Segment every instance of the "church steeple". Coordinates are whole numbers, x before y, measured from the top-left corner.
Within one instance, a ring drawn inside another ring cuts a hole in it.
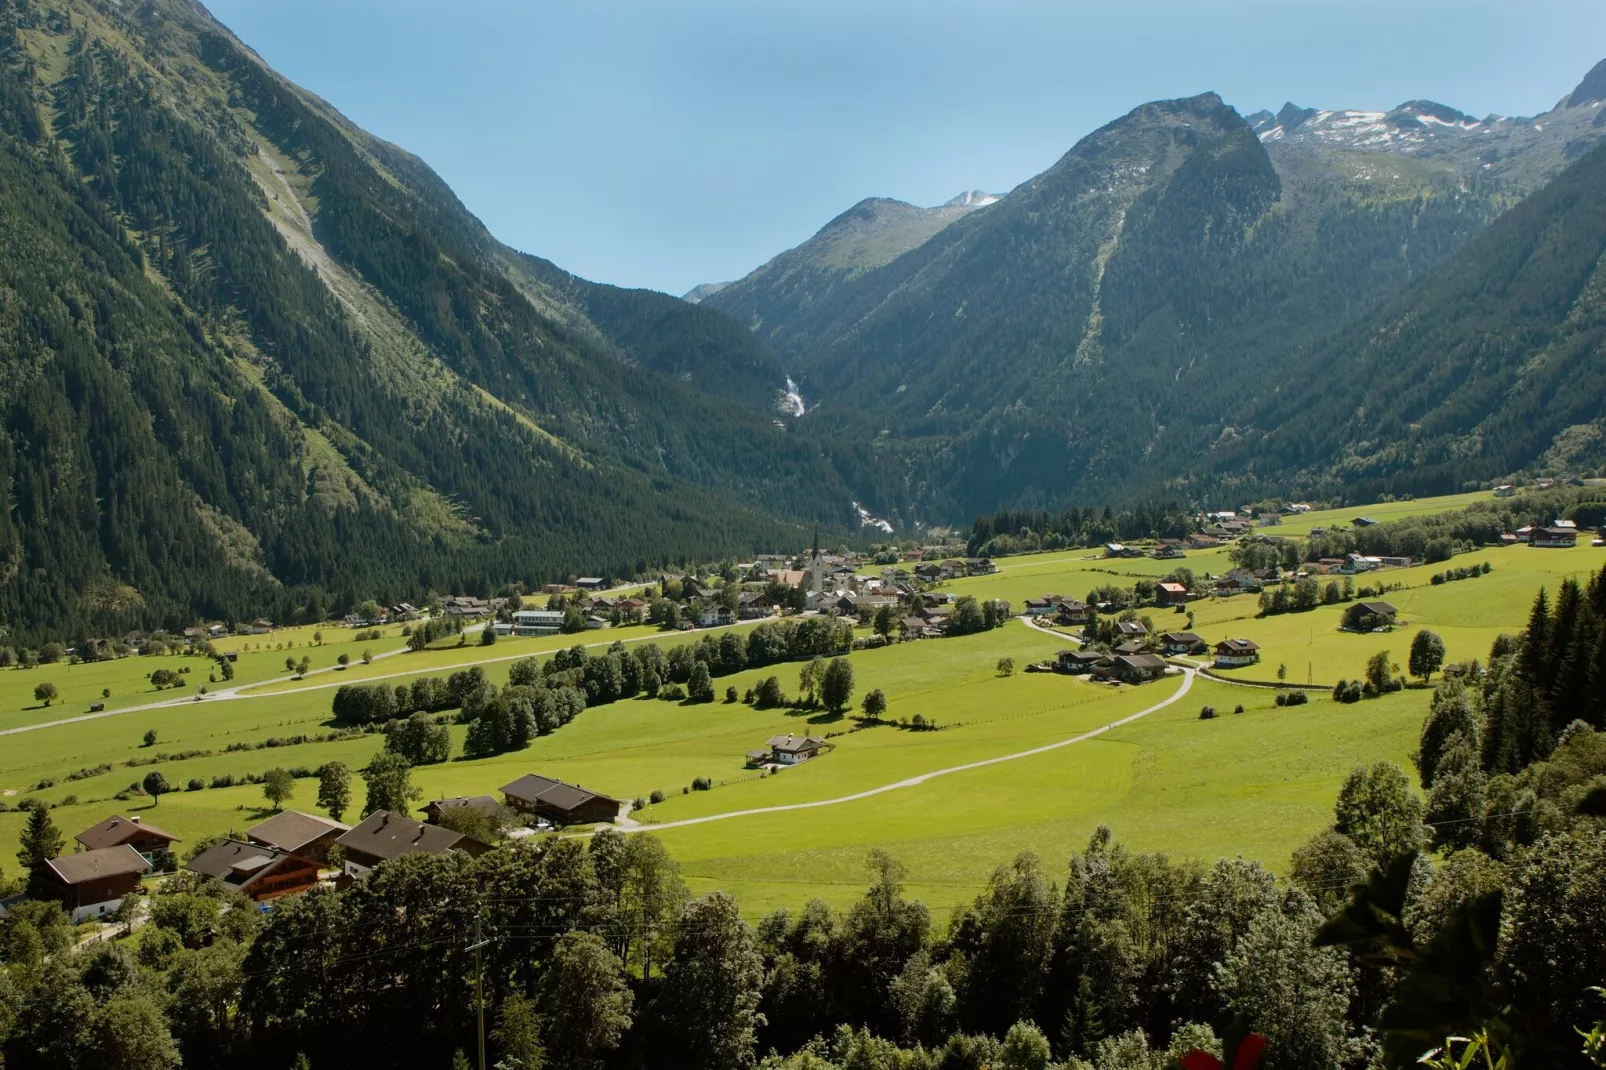
[[[811,571],[812,591],[817,595],[823,595],[822,565],[818,534],[818,527],[816,524],[811,555]]]

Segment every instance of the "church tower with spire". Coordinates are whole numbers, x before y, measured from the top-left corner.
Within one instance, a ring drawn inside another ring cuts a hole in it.
[[[822,561],[819,547],[818,528],[816,525],[810,562],[811,574],[812,593],[818,597],[823,597]]]

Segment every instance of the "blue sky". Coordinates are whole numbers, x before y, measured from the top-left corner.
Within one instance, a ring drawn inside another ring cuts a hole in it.
[[[968,188],[1004,192],[1045,168],[1083,135],[1145,101],[1215,90],[1244,113],[1283,104],[1383,109],[1412,98],[1432,98],[1475,114],[1528,115],[1547,110],[1606,54],[1606,5],[1597,0],[1493,3],[1486,0],[1189,0],[1059,0],[685,0],[210,0],[211,10],[282,73],[328,100],[358,124],[424,158],[501,240],[591,279],[681,293],[698,282],[738,277],[867,195],[935,205]]]

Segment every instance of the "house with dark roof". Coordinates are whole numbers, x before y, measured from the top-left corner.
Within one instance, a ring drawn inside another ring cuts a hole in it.
[[[247,830],[246,838],[251,843],[274,849],[319,863],[327,861],[329,848],[341,835],[350,830],[351,826],[328,818],[296,811],[283,811]]]
[[[1080,649],[1063,649],[1058,652],[1055,667],[1058,672],[1074,675],[1082,675],[1089,672],[1108,656],[1097,652]]]
[[[1162,648],[1167,655],[1177,655],[1189,653],[1204,642],[1201,637],[1191,632],[1164,632],[1160,637]]]
[[[1088,604],[1072,598],[1068,598],[1060,602],[1057,607],[1055,616],[1058,623],[1065,625],[1084,625],[1090,622],[1095,616],[1093,609]]]
[[[1576,546],[1577,536],[1576,527],[1570,528],[1552,526],[1534,528],[1529,535],[1529,546],[1539,548],[1570,548]]]
[[[74,839],[85,850],[98,850],[127,844],[153,864],[158,853],[170,850],[170,845],[179,842],[178,838],[153,825],[145,822],[139,817],[125,817],[113,815],[80,833]]]
[[[611,822],[617,819],[621,806],[619,801],[608,796],[557,780],[531,773],[499,788],[506,804],[512,810],[561,824]]]
[[[1116,679],[1126,683],[1137,684],[1157,679],[1163,676],[1168,666],[1164,659],[1153,654],[1135,653],[1133,654],[1117,654],[1110,659],[1112,663],[1110,675]]]
[[[1249,639],[1227,639],[1216,643],[1214,650],[1215,657],[1214,663],[1217,668],[1238,667],[1257,663],[1260,657],[1258,644]]]
[[[774,736],[767,741],[771,761],[780,765],[795,765],[815,757],[827,745],[825,740],[819,737],[787,734]]]
[[[41,863],[36,869],[37,885],[43,895],[60,901],[74,923],[93,917],[115,912],[124,897],[138,890],[141,877],[151,869],[151,863],[131,845],[124,843],[114,846],[81,851]]]
[[[346,884],[366,876],[382,862],[412,854],[443,854],[454,850],[477,856],[493,848],[489,845],[457,832],[434,825],[428,825],[382,809],[371,815],[334,841],[344,850],[345,860],[340,881]]]
[[[443,816],[457,810],[470,809],[477,810],[489,816],[498,816],[503,807],[494,796],[488,794],[473,796],[457,797],[433,800],[421,809],[428,824],[439,825]]]
[[[1134,620],[1116,622],[1115,633],[1124,640],[1144,640],[1148,635],[1148,629],[1142,622]]]
[[[318,884],[320,867],[317,861],[261,844],[225,839],[184,864],[185,869],[217,881],[227,887],[241,892],[257,903],[308,891]]]
[[[1342,620],[1342,626],[1349,631],[1368,632],[1391,627],[1395,624],[1398,611],[1391,603],[1373,600],[1353,603],[1345,609]]]

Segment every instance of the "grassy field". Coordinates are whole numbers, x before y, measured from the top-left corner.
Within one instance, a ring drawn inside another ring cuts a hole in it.
[[[818,896],[839,904],[860,893],[866,850],[885,845],[910,866],[913,889],[939,908],[973,895],[993,867],[1027,847],[1052,859],[1078,846],[1102,822],[1135,847],[1203,858],[1242,854],[1281,870],[1292,849],[1328,820],[1336,788],[1353,764],[1383,758],[1404,763],[1415,744],[1429,693],[1415,689],[1370,702],[1341,706],[1318,694],[1307,707],[1274,708],[1271,693],[1199,679],[1183,701],[1086,742],[842,804],[675,827],[673,822],[742,810],[838,798],[935,770],[1057,743],[1154,705],[1181,686],[1176,679],[1130,689],[1046,674],[996,675],[996,662],[1007,654],[1020,666],[1050,657],[1064,642],[1015,623],[988,633],[855,653],[857,695],[881,687],[896,719],[921,714],[941,726],[937,732],[871,726],[810,711],[633,699],[598,707],[523,752],[414,770],[425,798],[488,792],[527,771],[538,771],[629,799],[664,790],[668,798],[636,816],[664,836],[696,890],[720,887],[738,893],[749,916]],[[351,681],[406,678],[480,663],[499,684],[515,659],[582,642],[688,641],[638,628],[447,647],[359,663],[362,648],[378,654],[401,647],[398,631],[358,644],[347,629],[325,628],[321,647],[306,628],[218,643],[239,651],[235,698],[218,696],[0,737],[0,798],[12,804],[31,794],[58,804],[54,817],[68,837],[113,812],[136,812],[187,840],[244,828],[266,816],[259,787],[210,788],[121,803],[110,798],[155,767],[173,784],[341,760],[358,769],[381,744],[379,735],[227,752],[225,747],[328,732],[332,687]],[[1442,565],[1390,571],[1360,580],[1404,585],[1383,596],[1401,610],[1401,628],[1358,637],[1338,631],[1338,606],[1259,620],[1251,596],[1196,601],[1194,630],[1211,640],[1239,635],[1262,643],[1263,663],[1240,674],[1270,680],[1281,663],[1294,683],[1358,676],[1374,652],[1386,648],[1404,665],[1411,636],[1423,626],[1444,636],[1451,661],[1484,656],[1496,634],[1521,628],[1536,589],[1599,570],[1606,552],[1511,547],[1468,555],[1453,564],[1492,563],[1491,575],[1434,587],[1427,581]],[[154,667],[192,665],[190,695],[211,662],[174,656],[0,672],[0,730],[77,714],[105,687],[114,691],[108,709],[160,700],[144,679]],[[1162,575],[1180,562],[1200,574],[1229,568],[1225,552],[1193,553],[1181,562],[1106,561],[1077,551],[1003,559],[998,574],[953,582],[947,590],[1015,601],[1050,592],[1083,597],[1094,585]],[[826,735],[834,748],[814,762],[764,778],[744,767],[745,752],[788,730]],[[256,687],[247,685],[284,676],[283,658],[306,651],[323,668],[342,651],[354,655],[350,669]],[[742,691],[773,672],[795,694],[799,665],[788,664],[715,681]],[[9,865],[23,816],[0,812],[0,859]],[[30,691],[44,677],[58,684],[65,701],[37,710]],[[1461,498],[1373,507],[1438,513]],[[291,807],[312,809],[316,783],[300,779]],[[1183,628],[1184,615],[1152,610],[1157,629]],[[148,765],[123,763],[196,749],[210,753]],[[715,783],[708,792],[683,792],[699,776]],[[1197,719],[1206,702],[1224,712],[1214,721]],[[146,730],[158,732],[154,748],[140,745]]]

